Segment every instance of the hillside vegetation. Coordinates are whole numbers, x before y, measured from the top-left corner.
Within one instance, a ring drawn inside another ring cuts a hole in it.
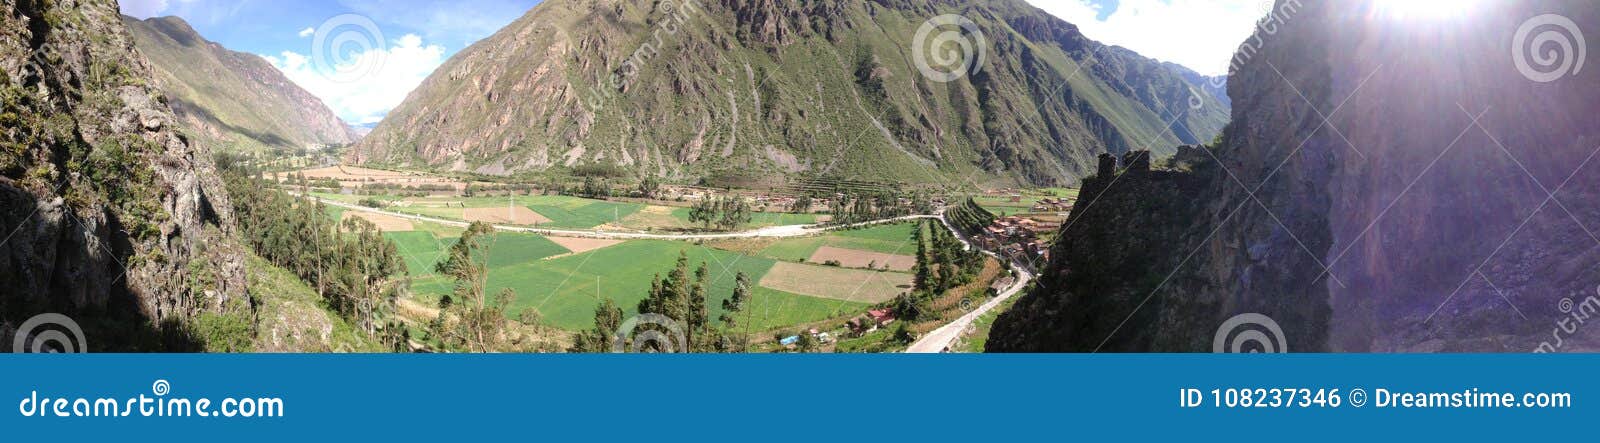
[[[366,164],[500,174],[605,165],[677,179],[744,177],[749,181],[781,182],[801,177],[884,180],[966,187],[989,183],[1071,184],[1091,172],[1096,154],[1146,148],[1170,155],[1172,145],[1210,141],[1226,122],[1228,110],[1193,72],[1086,39],[1075,27],[1021,1],[848,0],[659,2],[638,0],[547,0],[498,33],[460,52],[433,74],[348,155],[350,160]],[[930,18],[959,13],[981,32],[960,35],[984,54],[969,58],[969,73],[944,84],[919,69],[916,53],[940,55],[956,47],[917,45],[918,32]]]
[[[196,139],[212,146],[214,151],[248,153],[275,152],[279,155],[313,145],[345,145],[358,139],[353,131],[317,98],[299,87],[259,56],[230,50],[206,39],[179,17],[163,17],[144,20],[122,16],[140,52],[149,60],[156,83],[165,93],[180,121]]]

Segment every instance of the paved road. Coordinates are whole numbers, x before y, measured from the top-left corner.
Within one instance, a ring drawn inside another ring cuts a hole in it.
[[[983,251],[988,255],[1008,264],[1018,279],[1015,283],[982,305],[951,323],[934,330],[914,342],[905,352],[910,353],[939,353],[946,352],[978,318],[991,311],[1019,293],[1027,286],[1034,276],[1027,268],[1011,260],[1005,259],[990,251]],[[974,247],[963,234],[953,228],[948,221],[941,218],[943,224],[955,234],[957,238],[969,247]]]

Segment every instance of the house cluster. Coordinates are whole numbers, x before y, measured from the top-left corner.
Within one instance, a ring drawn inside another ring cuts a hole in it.
[[[887,326],[896,321],[896,318],[892,310],[885,308],[869,310],[865,313],[850,320],[846,324],[851,332],[859,336]]]
[[[1058,223],[1043,223],[1031,219],[1014,216],[997,218],[992,224],[984,228],[983,235],[975,239],[980,247],[993,251],[998,251],[1005,256],[1022,260],[1049,259],[1049,247],[1037,237],[1040,230],[1060,228]]]
[[[1063,198],[1059,199],[1055,198],[1047,197],[1036,202],[1031,209],[1034,212],[1054,212],[1061,213],[1070,211],[1073,203],[1067,199]]]
[[[834,342],[834,338],[827,332],[820,332],[816,327],[802,333],[811,335],[817,343],[824,344],[829,344]],[[779,341],[781,345],[791,349],[797,346],[800,340],[800,334],[783,338]]]

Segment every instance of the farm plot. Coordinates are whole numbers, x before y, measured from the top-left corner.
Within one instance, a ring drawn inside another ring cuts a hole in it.
[[[489,268],[541,260],[553,256],[568,254],[569,250],[547,238],[533,234],[517,233],[496,233],[491,237],[484,239],[483,243],[489,252],[485,262]],[[399,251],[404,257],[409,275],[416,277],[431,277],[435,275],[434,266],[445,258],[449,247],[457,242],[457,238],[440,238],[429,232],[392,232],[384,235],[395,242]]]
[[[552,220],[526,207],[520,206],[509,206],[502,208],[469,208],[463,209],[463,216],[466,221],[473,222],[484,222],[494,224],[530,225],[550,223]]]
[[[881,303],[909,290],[913,279],[909,274],[869,271],[781,262],[777,262],[759,283],[762,287],[809,296],[861,303]]]
[[[915,267],[916,260],[914,256],[882,253],[840,248],[829,246],[820,246],[807,260],[812,263],[825,263],[834,262],[844,267],[853,268],[887,269],[897,271],[909,271]]]
[[[817,237],[785,239],[775,241],[759,251],[758,255],[785,261],[823,263],[811,259],[824,247],[828,247],[893,255],[910,255],[916,252],[916,244],[910,241],[912,231],[918,225],[914,223],[900,223],[861,229],[831,232],[825,235]],[[858,267],[865,267],[865,261]]]
[[[404,232],[416,230],[413,224],[410,220],[404,218],[375,213],[356,211],[342,211],[342,216],[344,219],[353,218],[357,218],[365,220],[373,224],[382,232]]]

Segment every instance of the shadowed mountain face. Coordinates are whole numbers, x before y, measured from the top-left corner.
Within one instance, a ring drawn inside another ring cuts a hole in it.
[[[1107,173],[1088,181],[1039,287],[998,320],[989,342],[989,351],[1210,352],[1220,332],[1226,344],[1240,337],[1227,320],[1253,312],[1272,318],[1284,337],[1274,343],[1291,351],[1384,352],[1535,351],[1595,351],[1600,330],[1553,332],[1595,293],[1600,271],[1600,187],[1600,122],[1594,118],[1600,98],[1600,73],[1584,50],[1600,32],[1600,5],[1587,1],[1483,2],[1457,15],[1398,19],[1375,2],[1281,1],[1278,16],[1241,49],[1229,87],[1234,117],[1218,146],[1183,150],[1174,161],[1181,171]]]
[[[349,154],[355,162],[500,174],[607,163],[679,179],[727,175],[764,178],[805,175],[967,185],[969,180],[1002,183],[1069,184],[1090,172],[1095,154],[1145,148],[1167,153],[1178,144],[1210,141],[1226,122],[1227,111],[1194,73],[1088,40],[1076,28],[1018,0],[970,1],[918,0],[698,1],[548,0],[494,36],[474,44],[448,61]],[[956,18],[923,31],[926,23],[949,13],[971,21],[964,30]]]
[[[122,16],[140,51],[147,57],[160,85],[180,120],[195,136],[222,151],[237,152],[256,152],[272,149],[298,149],[313,145],[341,145],[351,143],[358,138],[353,131],[317,98],[296,85],[259,56],[229,50],[202,37],[180,17],[166,17],[143,20]]]
[[[244,288],[243,257],[230,236],[234,221],[229,198],[210,161],[210,150],[181,136],[161,93],[150,84],[151,73],[119,19],[115,1],[48,2],[4,0],[0,15],[0,158],[0,340],[9,352],[13,337],[39,313],[62,313],[74,319],[88,342],[73,342],[94,351],[192,350],[196,346],[181,329],[184,322],[205,314],[232,313],[248,317],[254,309]],[[48,332],[29,328],[19,334],[43,340]]]

